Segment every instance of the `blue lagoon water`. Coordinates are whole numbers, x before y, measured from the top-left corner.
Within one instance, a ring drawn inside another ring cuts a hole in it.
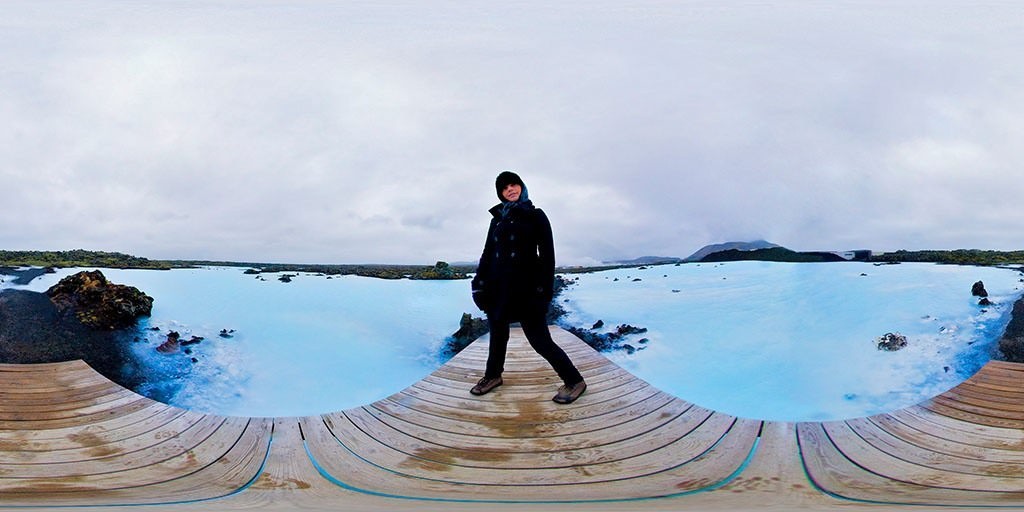
[[[796,421],[847,418],[887,411],[922,401],[966,379],[992,356],[995,342],[1005,327],[1013,301],[1021,294],[1020,272],[1006,269],[918,264],[876,266],[862,263],[799,264],[738,262],[623,269],[570,276],[580,279],[560,297],[569,312],[565,323],[588,327],[600,318],[610,328],[625,322],[650,329],[629,341],[642,349],[631,355],[619,352],[608,357],[661,389],[703,406],[744,417]],[[301,274],[288,283],[279,282],[276,274],[265,274],[262,280],[238,268],[214,267],[166,271],[100,269],[111,281],[136,286],[155,298],[152,317],[145,322],[142,337],[133,347],[150,369],[148,385],[136,391],[190,409],[228,415],[285,416],[316,414],[359,406],[392,394],[426,376],[442,363],[438,355],[443,339],[457,329],[462,312],[479,313],[471,301],[468,281],[385,280],[352,276],[333,277]],[[160,354],[155,349],[170,331],[206,338],[188,353]],[[909,347],[894,353],[876,350],[873,340],[890,331],[907,335]],[[970,293],[972,282],[983,280],[996,306],[980,307]],[[79,269],[65,269],[37,279],[26,288],[41,291]],[[235,330],[231,339],[217,336],[221,329]]]
[[[323,413],[362,405],[389,395],[421,379],[442,364],[437,355],[444,338],[456,330],[462,312],[474,311],[467,281],[432,281],[388,280],[350,276],[332,277],[300,274],[287,284],[277,280],[278,274],[265,274],[262,281],[238,268],[214,267],[165,271],[100,269],[111,282],[135,286],[155,299],[151,318],[142,323],[145,339],[133,347],[152,370],[149,384],[136,391],[188,409],[221,414],[255,416],[293,416]],[[172,329],[180,333],[182,340],[201,335],[203,342],[187,347],[192,353],[160,354],[155,349]],[[31,282],[30,289],[43,291],[61,278],[84,269],[64,269]],[[218,336],[222,329],[235,330],[230,339]],[[161,328],[158,332],[144,331],[150,326]]]
[[[729,262],[627,269],[581,275],[579,285],[569,296],[570,322],[588,326],[600,318],[609,328],[624,322],[649,328],[649,332],[632,338],[648,337],[646,348],[630,356],[618,352],[611,359],[662,389],[702,406],[744,417],[793,421],[816,421],[856,417],[894,410],[930,398],[965,380],[991,358],[1021,289],[1019,272],[1007,269],[927,264],[876,265],[864,263],[807,263]],[[906,335],[909,346],[896,352],[878,351],[875,340],[890,331]],[[980,307],[970,292],[973,282],[983,280],[995,306]]]

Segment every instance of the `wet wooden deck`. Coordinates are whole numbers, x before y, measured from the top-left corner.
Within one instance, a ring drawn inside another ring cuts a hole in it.
[[[578,401],[565,407],[549,400],[560,383],[554,373],[527,345],[520,331],[513,330],[504,385],[485,397],[470,396],[468,389],[480,378],[486,355],[486,340],[480,340],[423,380],[383,400],[350,410],[299,418],[223,417],[186,411],[145,399],[108,381],[81,362],[38,365],[0,365],[0,507],[38,507],[148,505],[152,508],[239,510],[253,509],[424,510],[545,510],[553,507],[576,510],[781,509],[889,508],[911,505],[1024,507],[1024,365],[992,362],[967,382],[925,403],[888,414],[835,422],[794,424],[739,418],[709,410],[658,390],[614,364],[565,331],[553,327],[555,340],[567,350],[588,381],[589,389]]]

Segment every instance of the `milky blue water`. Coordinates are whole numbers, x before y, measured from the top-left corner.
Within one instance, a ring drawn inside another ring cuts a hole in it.
[[[286,284],[277,280],[278,274],[265,274],[262,281],[238,268],[217,267],[166,271],[100,269],[112,282],[135,286],[155,298],[151,318],[143,322],[143,329],[152,326],[161,328],[158,332],[147,331],[146,339],[133,347],[152,369],[149,384],[136,391],[190,409],[221,414],[255,416],[287,416],[315,414],[357,406],[383,398],[418,381],[439,366],[438,350],[444,338],[458,329],[461,313],[475,310],[470,297],[468,281],[432,281],[388,280],[350,276],[328,278],[304,273]],[[205,340],[188,348],[192,353],[159,354],[155,349],[172,329],[180,333],[183,340],[199,335]],[[31,282],[29,289],[43,291],[63,277],[83,269],[64,269]],[[218,336],[223,329],[235,331],[230,339]]]
[[[882,412],[917,403],[961,382],[988,360],[1005,325],[1012,302],[1021,292],[1017,270],[921,264],[875,266],[861,263],[805,264],[738,262],[625,269],[573,276],[580,280],[563,293],[569,323],[588,327],[601,318],[609,328],[624,322],[650,329],[629,341],[643,349],[631,355],[620,352],[609,357],[659,388],[703,406],[745,417],[794,421],[846,418]],[[101,269],[111,281],[136,286],[155,298],[153,315],[142,328],[155,327],[132,347],[151,369],[147,386],[136,391],[194,410],[230,415],[283,416],[315,414],[363,405],[403,389],[440,366],[438,351],[443,339],[457,329],[462,312],[477,312],[469,296],[469,281],[398,281],[348,276],[331,278],[303,273],[287,284],[270,274],[260,279],[234,267],[163,271]],[[170,330],[206,338],[187,353],[159,354],[155,349]],[[895,353],[876,350],[874,340],[889,331],[907,335],[909,347]],[[970,294],[971,283],[982,279],[996,305],[982,308]],[[27,288],[41,291],[79,269],[64,269],[33,281]],[[235,330],[231,339],[217,336],[222,329]]]
[[[629,269],[582,275],[578,287],[569,294],[570,322],[590,326],[600,318],[609,328],[624,322],[649,328],[649,332],[631,338],[649,338],[646,348],[630,356],[616,352],[611,359],[662,389],[702,406],[744,417],[794,421],[840,419],[891,411],[932,397],[965,380],[989,360],[1006,325],[1013,302],[1021,293],[1020,272],[1006,269],[926,264],[875,265],[864,263],[804,263],[733,262]],[[889,331],[907,335],[908,347],[894,352],[877,350],[875,340]],[[982,280],[995,306],[981,307],[970,292],[973,282]]]

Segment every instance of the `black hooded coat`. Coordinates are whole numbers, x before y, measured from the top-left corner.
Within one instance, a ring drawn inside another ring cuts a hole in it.
[[[528,198],[524,185],[520,200],[510,204],[498,204],[489,210],[492,215],[485,244],[473,283],[474,297],[480,307],[491,317],[501,318],[512,322],[520,320],[524,315],[544,315],[552,298],[555,262],[551,226],[543,210],[536,208]]]

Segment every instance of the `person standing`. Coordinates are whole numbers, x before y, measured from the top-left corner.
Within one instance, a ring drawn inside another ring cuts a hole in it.
[[[483,250],[472,286],[473,301],[486,313],[490,331],[490,344],[484,377],[469,391],[474,395],[483,395],[503,384],[502,377],[511,322],[519,322],[529,343],[552,367],[563,382],[552,401],[566,405],[579,398],[586,391],[586,383],[567,355],[552,339],[545,317],[553,296],[555,262],[551,226],[545,213],[530,202],[526,185],[516,173],[505,171],[496,176],[495,187],[500,202],[489,210],[492,216]]]

